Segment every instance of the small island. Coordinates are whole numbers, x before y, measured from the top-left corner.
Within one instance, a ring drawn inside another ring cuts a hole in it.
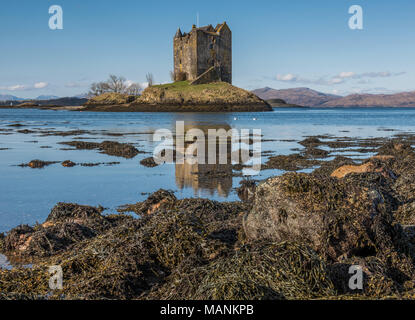
[[[84,111],[141,112],[208,112],[263,111],[272,111],[272,107],[265,101],[259,98],[254,94],[225,82],[215,82],[204,84],[191,85],[188,81],[181,81],[168,84],[151,86],[145,89],[141,96],[134,96],[126,94],[114,93],[105,93],[89,99],[85,106]]]

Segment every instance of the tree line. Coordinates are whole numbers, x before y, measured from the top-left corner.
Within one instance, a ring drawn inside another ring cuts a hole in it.
[[[104,93],[119,93],[133,95],[139,95],[143,88],[140,84],[136,83],[128,83],[124,77],[114,75],[110,75],[108,79],[105,81],[92,83],[90,87],[89,96],[97,96]],[[154,83],[154,76],[149,72],[146,76],[148,86],[152,86]]]

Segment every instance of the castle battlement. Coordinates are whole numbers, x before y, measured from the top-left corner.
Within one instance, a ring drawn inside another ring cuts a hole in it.
[[[202,82],[222,81],[232,83],[232,33],[226,22],[218,24],[215,28],[211,25],[197,28],[194,24],[189,33],[182,33],[179,27],[174,37],[174,73],[175,81],[181,81],[185,80],[194,81],[196,80]]]

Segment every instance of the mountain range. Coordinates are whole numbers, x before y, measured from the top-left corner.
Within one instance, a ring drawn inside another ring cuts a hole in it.
[[[26,98],[22,98],[11,95],[4,95],[0,94],[0,101],[15,101],[34,100],[39,101],[54,100],[61,99],[61,97],[53,95],[41,95],[37,97],[32,99]],[[88,94],[81,94],[71,97],[64,97],[67,98],[77,98],[82,99],[87,98]]]
[[[290,104],[295,104],[303,106],[316,107],[415,107],[415,91],[392,94],[353,94],[345,96],[334,95],[320,92],[307,88],[301,88],[283,89],[279,90],[267,87],[258,89],[251,91],[264,100],[278,99],[282,99]]]

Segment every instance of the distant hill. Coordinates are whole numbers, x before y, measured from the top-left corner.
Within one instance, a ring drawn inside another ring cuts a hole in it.
[[[1,95],[0,93],[0,101],[17,101],[24,100],[23,98],[19,98],[15,96],[11,95]]]
[[[264,100],[279,99],[284,99],[287,103],[313,107],[415,107],[415,91],[392,94],[354,94],[343,97],[341,96],[319,92],[308,88],[296,88],[279,90],[266,87],[251,91]]]
[[[80,106],[87,102],[89,100],[84,98],[68,97],[64,97],[62,98],[47,100],[36,100],[30,101],[36,103],[42,106]]]
[[[393,94],[355,94],[344,97],[326,102],[320,106],[324,107],[352,107],[356,106],[363,107],[415,107],[415,90],[410,92],[405,92]]]
[[[308,88],[301,88],[283,89],[279,90],[267,87],[259,89],[253,90],[252,92],[262,99],[266,100],[277,99],[282,99],[290,104],[294,104],[304,106],[319,106],[329,101],[332,101],[343,97],[331,94],[322,93]]]
[[[58,106],[58,107],[65,106],[80,106],[84,104],[89,100],[84,98],[68,97],[64,97],[62,98],[47,100],[31,100],[27,99],[23,100],[12,100],[2,101],[0,102],[0,106],[6,106],[4,107],[14,106],[12,107],[17,106],[23,103],[26,103],[32,105],[36,105],[40,107],[45,106],[45,107]]]
[[[37,97],[33,100],[49,100],[56,99],[60,98],[60,97],[52,95],[41,95]]]

